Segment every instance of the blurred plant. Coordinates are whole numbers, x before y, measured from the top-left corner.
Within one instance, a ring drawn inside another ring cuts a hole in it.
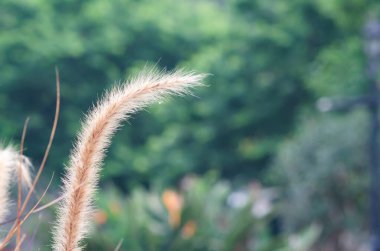
[[[366,147],[366,134],[367,126],[365,115],[359,111],[353,114],[336,116],[324,114],[324,118],[315,118],[304,121],[300,129],[294,136],[282,144],[276,159],[270,172],[275,178],[276,182],[281,183],[280,187],[283,192],[283,206],[281,210],[285,223],[285,228],[287,232],[297,231],[313,223],[323,226],[322,240],[334,243],[334,250],[346,250],[345,248],[354,248],[349,250],[355,250],[355,246],[349,247],[342,240],[347,232],[365,232],[367,220],[366,218],[367,204],[366,192],[368,188],[367,158],[365,153]]]
[[[121,250],[148,251],[179,251],[183,250],[196,251],[223,251],[242,250],[263,251],[308,250],[315,240],[319,232],[318,228],[313,226],[306,231],[290,238],[281,235],[275,236],[271,233],[270,222],[274,215],[273,206],[266,214],[256,215],[254,205],[260,203],[260,200],[269,200],[272,205],[272,197],[267,195],[272,193],[256,186],[250,186],[235,192],[230,183],[218,179],[214,173],[210,173],[204,177],[186,176],[182,181],[179,189],[168,188],[160,192],[156,190],[149,191],[139,188],[134,189],[126,198],[111,186],[104,189],[102,193],[98,195],[97,203],[101,209],[96,215],[98,237],[90,240],[89,249],[100,250],[111,250],[120,238],[124,239]]]

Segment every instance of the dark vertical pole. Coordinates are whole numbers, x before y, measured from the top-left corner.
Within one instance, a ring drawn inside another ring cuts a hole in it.
[[[369,143],[370,159],[370,172],[371,176],[370,195],[370,217],[372,232],[372,251],[380,251],[380,225],[379,216],[380,212],[379,201],[380,188],[379,184],[380,178],[378,167],[379,167],[379,147],[377,142],[379,134],[378,109],[378,102],[374,100],[369,106],[370,113],[371,119],[371,127]]]
[[[380,196],[380,183],[379,160],[379,147],[378,143],[379,135],[379,122],[378,118],[379,106],[379,90],[377,80],[377,73],[379,65],[380,51],[380,23],[375,20],[370,20],[367,24],[365,28],[366,48],[365,48],[368,59],[368,78],[370,82],[370,90],[372,98],[368,105],[369,105],[371,120],[371,127],[369,143],[371,184],[370,187],[370,218],[372,241],[372,251],[380,251],[380,221],[379,217],[380,211],[379,202]]]

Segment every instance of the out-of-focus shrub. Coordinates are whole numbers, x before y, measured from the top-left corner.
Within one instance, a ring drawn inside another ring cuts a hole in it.
[[[318,234],[318,228],[312,227],[298,236],[286,237],[280,234],[273,234],[270,223],[273,218],[275,210],[272,202],[276,193],[271,189],[263,189],[258,184],[254,183],[247,187],[234,191],[230,183],[217,180],[215,176],[211,174],[203,178],[188,176],[183,180],[179,189],[167,189],[161,192],[144,190],[136,188],[129,196],[125,197],[112,188],[108,188],[100,194],[98,199],[99,209],[95,215],[96,227],[96,238],[91,238],[89,246],[90,250],[112,250],[121,239],[123,239],[122,250],[145,251],[157,251],[161,250],[170,251],[192,250],[197,251],[216,251],[249,250],[267,251],[272,250],[307,250],[313,242]]]
[[[326,115],[322,118],[316,118],[306,121],[296,134],[281,146],[279,153],[271,171],[277,178],[277,182],[282,182],[283,200],[282,216],[284,220],[285,229],[290,232],[299,230],[313,223],[323,225],[323,237],[335,242],[341,249],[345,245],[342,240],[347,232],[355,233],[356,232],[365,233],[366,225],[369,176],[367,151],[368,131],[365,114],[358,112],[350,115],[338,116]]]

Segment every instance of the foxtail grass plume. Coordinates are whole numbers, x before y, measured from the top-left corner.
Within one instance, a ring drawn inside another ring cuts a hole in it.
[[[12,182],[17,183],[18,179],[17,177],[18,173],[18,168],[20,168],[21,182],[22,180],[23,185],[30,186],[31,184],[31,180],[30,171],[31,163],[28,158],[19,154],[15,149],[11,146],[4,147],[0,145],[0,223],[4,221],[7,214],[9,210],[10,203],[9,196],[9,192],[10,186]]]
[[[105,156],[105,152],[111,141],[111,137],[123,121],[129,118],[134,113],[152,103],[161,100],[165,97],[171,95],[179,95],[188,94],[190,88],[200,85],[205,75],[177,71],[169,73],[160,73],[153,70],[146,70],[133,79],[112,89],[91,109],[82,125],[82,130],[77,139],[70,157],[69,163],[66,169],[66,173],[63,183],[63,193],[64,199],[58,210],[58,221],[55,226],[54,230],[53,249],[56,251],[77,251],[81,250],[81,242],[88,232],[89,219],[91,218],[93,197],[98,183],[99,175],[101,164]]]

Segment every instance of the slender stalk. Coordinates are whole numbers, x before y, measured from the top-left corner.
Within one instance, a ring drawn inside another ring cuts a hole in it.
[[[23,215],[24,212],[33,192],[35,192],[35,188],[38,182],[40,176],[44,168],[51,148],[53,140],[54,139],[58,121],[60,109],[60,85],[59,72],[57,67],[56,70],[56,107],[53,124],[50,135],[49,141],[46,148],[43,159],[38,170],[38,171],[33,180],[33,183],[30,179],[27,181],[29,185],[29,190],[21,207],[19,214]],[[18,227],[22,225],[25,221],[34,211],[28,211],[22,221],[18,222],[18,217],[5,237],[0,243],[0,250],[2,250],[9,242],[15,233]],[[0,208],[0,223],[5,222],[1,218],[1,205]],[[0,203],[1,201],[1,181],[0,183]],[[38,202],[35,204],[37,205],[40,203]],[[39,199],[42,200],[42,197]],[[1,169],[1,164],[0,167]]]
[[[29,118],[27,118],[24,124],[21,140],[20,149],[20,153],[21,157],[19,159],[19,163],[17,172],[18,182],[18,186],[17,215],[17,220],[16,220],[18,225],[16,243],[16,247],[19,247],[21,244],[21,228],[20,223],[21,213],[22,193],[22,167],[23,163],[22,157],[24,149],[24,145],[25,141],[27,126],[28,126]],[[15,251],[19,251],[19,248],[16,248]]]

